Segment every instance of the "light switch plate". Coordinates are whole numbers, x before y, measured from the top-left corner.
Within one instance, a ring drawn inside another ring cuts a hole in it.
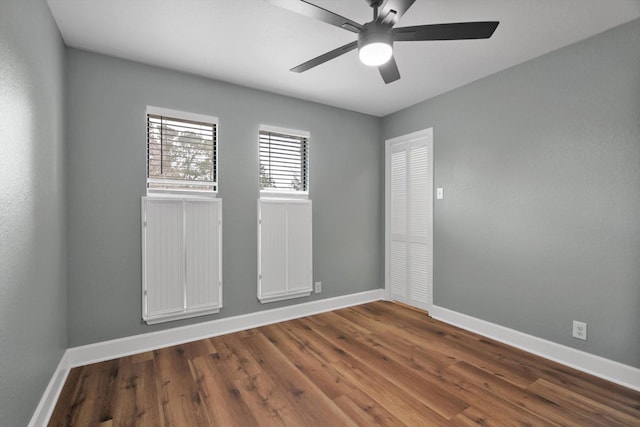
[[[436,191],[436,197],[438,200],[442,200],[444,197],[444,192],[443,188],[437,188]]]

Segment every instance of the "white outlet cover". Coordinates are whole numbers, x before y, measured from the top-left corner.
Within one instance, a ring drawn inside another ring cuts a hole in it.
[[[573,321],[573,337],[576,338],[583,340],[587,340],[587,324],[583,322],[575,321]]]
[[[444,192],[443,188],[437,188],[436,191],[436,197],[438,200],[442,200],[444,197]]]

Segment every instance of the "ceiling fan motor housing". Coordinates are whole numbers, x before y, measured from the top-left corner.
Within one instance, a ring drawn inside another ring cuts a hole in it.
[[[365,0],[369,5],[369,6],[373,8],[378,7],[382,4],[383,0]]]
[[[364,24],[362,29],[358,35],[358,48],[360,49],[364,46],[374,43],[383,43],[393,47],[393,39],[391,27],[374,21]]]

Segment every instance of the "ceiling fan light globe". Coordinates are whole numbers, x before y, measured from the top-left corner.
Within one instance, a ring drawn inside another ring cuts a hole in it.
[[[369,66],[379,66],[389,61],[393,54],[392,46],[386,43],[380,42],[374,42],[361,46],[359,49],[359,57],[362,63]]]

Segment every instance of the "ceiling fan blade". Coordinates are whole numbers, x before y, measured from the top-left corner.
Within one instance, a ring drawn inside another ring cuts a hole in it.
[[[295,67],[290,69],[290,71],[300,73],[308,70],[318,65],[322,64],[339,56],[349,52],[357,48],[359,42],[355,41],[350,43],[328,52],[303,63]]]
[[[392,26],[396,24],[401,16],[412,6],[415,0],[387,0],[378,10],[378,16],[376,20],[379,23],[386,24]]]
[[[441,40],[483,39],[490,38],[493,34],[499,23],[498,21],[484,21],[482,22],[475,22],[453,23],[426,25],[397,28],[393,29],[393,37],[394,41],[418,41]]]
[[[356,22],[325,9],[303,0],[266,0],[267,2],[296,13],[315,19],[322,21],[329,24],[352,32],[357,33],[362,29],[362,25]]]
[[[400,79],[400,75],[398,67],[396,62],[393,56],[392,56],[389,61],[382,65],[378,67],[380,73],[385,83],[388,84]]]

